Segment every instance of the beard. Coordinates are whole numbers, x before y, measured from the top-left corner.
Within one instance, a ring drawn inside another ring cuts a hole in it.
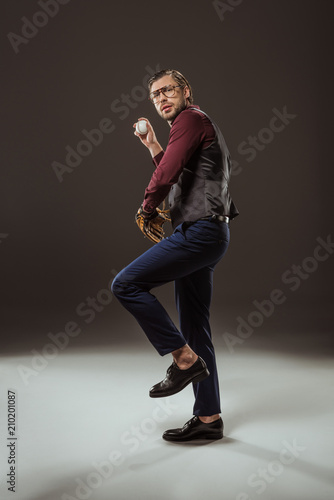
[[[173,106],[171,112],[165,113],[159,110],[158,109],[158,114],[166,121],[167,121],[171,124],[175,119],[183,110],[187,108],[187,100],[186,98],[182,96],[182,100],[181,100],[176,104],[172,103]]]

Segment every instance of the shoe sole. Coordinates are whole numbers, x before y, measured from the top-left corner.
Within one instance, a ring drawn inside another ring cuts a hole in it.
[[[216,440],[221,439],[225,436],[221,433],[217,433],[217,434],[206,435],[196,438],[197,437],[182,438],[178,439],[178,438],[175,439],[171,437],[168,437],[162,436],[164,440],[172,442],[184,442],[195,441],[212,440]]]
[[[205,371],[189,381],[179,389],[177,391],[169,392],[165,392],[162,394],[151,394],[150,392],[149,396],[152,398],[156,398],[167,397],[176,394],[180,392],[191,383],[196,383],[200,382],[205,379],[211,374],[207,368]]]

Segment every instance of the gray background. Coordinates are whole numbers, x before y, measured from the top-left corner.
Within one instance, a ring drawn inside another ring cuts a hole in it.
[[[237,315],[245,317],[254,309],[253,301],[267,299],[274,288],[281,289],[287,299],[265,323],[296,338],[315,325],[328,341],[331,336],[332,275],[334,260],[332,255],[304,278],[295,292],[282,282],[282,274],[312,255],[319,237],[326,239],[332,232],[332,140],[330,132],[332,117],[328,105],[332,90],[329,74],[332,59],[330,38],[333,8],[330,1],[244,1],[219,17],[211,1],[143,1],[111,2],[104,0],[71,0],[25,44],[20,44],[16,55],[7,36],[10,31],[21,36],[24,15],[30,20],[41,9],[35,1],[2,1],[1,27],[2,81],[1,215],[0,234],[2,309],[5,345],[9,351],[30,350],[45,344],[48,332],[61,331],[67,321],[73,320],[87,328],[75,345],[118,342],[129,337],[120,332],[122,322],[132,320],[112,297],[89,325],[76,313],[77,306],[107,286],[113,275],[150,246],[132,222],[153,169],[148,152],[133,135],[132,125],[141,115],[150,119],[162,144],[167,144],[169,128],[158,116],[141,86],[148,68],[174,67],[184,73],[192,85],[196,103],[218,123],[241,173],[231,178],[231,192],[241,214],[232,224],[230,249],[215,273],[215,294],[212,309],[213,318],[223,313],[223,328],[235,328]],[[95,129],[103,118],[110,118],[115,130],[103,136],[103,141],[59,182],[52,167],[54,160],[65,164],[66,146],[76,147],[84,137],[81,131]],[[297,115],[250,163],[240,151],[240,144],[269,125],[275,108],[281,111],[286,106],[289,113]],[[110,107],[123,93],[137,96],[121,114]],[[167,304],[172,300],[172,286],[157,292]]]

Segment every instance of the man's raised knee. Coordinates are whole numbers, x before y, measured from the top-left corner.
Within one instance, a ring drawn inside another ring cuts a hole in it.
[[[114,279],[111,285],[111,289],[112,293],[116,296],[123,291],[124,291],[124,283],[120,277],[119,273]]]

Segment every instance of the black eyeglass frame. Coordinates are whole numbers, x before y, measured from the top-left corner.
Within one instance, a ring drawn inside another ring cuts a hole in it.
[[[159,101],[154,102],[154,100],[152,99],[159,98],[160,101],[160,94],[162,94],[166,97],[168,97],[164,92],[165,91],[169,88],[172,87],[173,91],[174,89],[174,94],[171,96],[170,97],[174,97],[175,93],[175,88],[183,88],[186,86],[184,85],[169,85],[162,87],[159,89],[158,89],[150,94],[148,99],[154,104]],[[158,94],[153,97],[150,96],[156,92],[158,92]]]

